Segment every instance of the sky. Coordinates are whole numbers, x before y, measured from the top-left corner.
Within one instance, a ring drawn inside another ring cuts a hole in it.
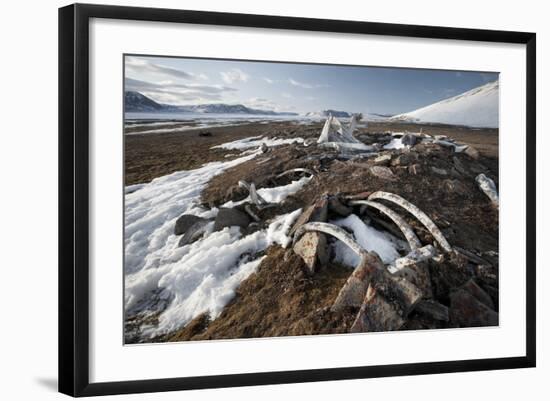
[[[175,105],[183,105],[213,103],[242,104],[249,107],[261,109],[302,113],[330,109],[350,112],[373,113],[393,115],[410,111],[459,94],[498,79],[498,73],[380,67],[306,64],[162,57],[125,56],[125,90],[137,91],[160,103]]]

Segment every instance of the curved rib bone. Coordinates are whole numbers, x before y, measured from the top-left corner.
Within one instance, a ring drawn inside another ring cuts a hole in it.
[[[421,210],[416,206],[398,195],[391,193],[380,191],[378,191],[369,196],[369,200],[382,199],[392,202],[400,206],[416,217],[428,230],[443,249],[447,252],[451,252],[452,248],[442,233],[432,220]]]
[[[299,172],[303,172],[308,174],[312,176],[316,175],[315,174],[312,170],[305,168],[295,168],[283,172],[283,173],[278,174],[275,178],[277,179],[292,173]]]
[[[422,246],[420,241],[408,223],[404,219],[391,209],[384,205],[380,203],[372,201],[362,200],[356,200],[354,201],[350,201],[348,205],[364,205],[375,208],[392,220],[397,226],[401,231],[405,237],[408,243],[411,250],[419,249]]]
[[[259,206],[263,206],[268,204],[268,202],[258,194],[257,194],[256,190],[255,185],[254,183],[249,184],[245,181],[239,181],[238,184],[239,186],[244,188],[248,190],[250,194],[251,200],[253,203]]]
[[[294,245],[302,235],[307,232],[311,231],[315,231],[324,233],[329,234],[333,236],[343,242],[361,257],[368,252],[359,245],[351,235],[341,228],[333,224],[318,222],[312,222],[301,225],[296,231],[293,240]]]

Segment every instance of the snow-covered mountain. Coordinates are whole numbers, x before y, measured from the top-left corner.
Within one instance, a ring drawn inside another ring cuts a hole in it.
[[[461,125],[475,127],[498,128],[499,124],[499,85],[498,81],[494,81],[461,94],[435,103],[425,107],[406,113],[394,116],[389,120],[398,120],[416,122],[449,124],[452,125]]]
[[[125,91],[125,99],[124,103],[126,112],[148,112],[163,111],[164,106],[141,94],[141,93],[133,91]]]
[[[253,109],[240,104],[225,104],[221,103],[215,104],[206,104],[179,106],[165,104],[161,104],[138,92],[132,91],[125,91],[125,112],[158,112],[201,113],[232,114],[263,115],[297,115],[297,113],[285,112],[277,112],[270,110]]]

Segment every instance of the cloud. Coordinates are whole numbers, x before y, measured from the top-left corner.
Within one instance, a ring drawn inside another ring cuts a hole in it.
[[[143,58],[127,57],[125,61],[126,73],[142,74],[147,73],[166,76],[177,79],[193,80],[197,78],[197,76],[191,73],[178,69],[157,64]]]
[[[263,80],[270,84],[274,84],[275,82],[275,80],[265,77],[263,77]]]
[[[228,83],[226,84],[231,84],[237,82],[245,82],[248,80],[249,76],[241,70],[236,68],[232,69],[232,70],[224,72],[220,72],[220,74],[224,82]]]
[[[318,88],[329,87],[329,85],[327,84],[310,84],[297,81],[292,78],[289,78],[289,82],[291,85],[306,89],[314,89]]]
[[[292,95],[288,93],[282,93],[281,96],[285,98],[293,98],[293,95]]]
[[[158,102],[176,105],[189,104],[189,102],[202,102],[221,101],[224,95],[237,91],[237,89],[221,85],[211,85],[192,83],[175,83],[171,81],[164,81],[160,83],[153,83],[128,77],[125,80],[125,91],[137,91],[149,97]]]

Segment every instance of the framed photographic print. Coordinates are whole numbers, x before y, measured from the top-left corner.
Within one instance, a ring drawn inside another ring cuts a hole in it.
[[[207,12],[77,4],[59,9],[59,211],[59,390],[65,394],[83,396],[529,367],[535,366],[535,33],[529,33]]]

